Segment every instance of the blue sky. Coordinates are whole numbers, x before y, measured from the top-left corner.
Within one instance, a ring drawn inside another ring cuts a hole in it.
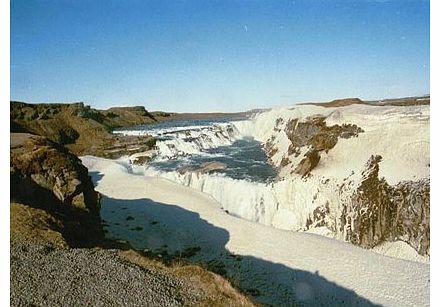
[[[359,97],[365,99],[385,98],[429,94],[429,1],[320,1],[316,0],[304,1],[132,1],[112,0],[108,1],[76,0],[11,0],[11,99],[32,102],[83,101],[97,108],[105,108],[118,105],[145,105],[147,109],[184,112],[219,111],[234,111],[311,101],[324,101],[345,97]]]

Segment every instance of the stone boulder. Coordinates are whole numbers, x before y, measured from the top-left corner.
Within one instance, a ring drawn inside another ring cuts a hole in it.
[[[379,163],[383,157],[378,155],[371,157],[368,161],[362,174],[362,181],[351,196],[343,206],[341,214],[338,220],[340,224],[337,228],[345,240],[357,245],[364,247],[373,247],[382,242],[387,238],[393,223],[393,217],[394,207],[391,199],[392,189],[384,179],[379,179]]]
[[[211,173],[217,171],[225,170],[227,167],[227,165],[223,163],[216,161],[209,161],[211,162],[206,162],[202,163],[199,167],[184,167],[180,169],[179,168],[179,173],[183,174],[187,172],[192,172],[204,174],[207,173]]]
[[[300,176],[304,177],[310,173],[312,169],[314,169],[318,164],[320,159],[320,155],[318,151],[314,149],[312,150],[311,150],[305,154],[305,158],[303,158],[297,166],[294,171],[295,173],[300,175]]]

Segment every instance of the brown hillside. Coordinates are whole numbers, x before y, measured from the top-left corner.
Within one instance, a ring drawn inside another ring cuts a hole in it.
[[[81,103],[63,104],[29,104],[21,102],[11,102],[10,106],[11,132],[28,132],[46,137],[51,140],[65,146],[78,155],[89,154],[113,158],[129,152],[132,147],[140,151],[149,149],[154,144],[154,140],[149,136],[127,138],[123,140],[110,133],[112,129],[121,127],[157,123],[170,115],[161,111],[156,115],[152,115],[143,107],[112,108],[108,110],[100,110],[94,109]]]

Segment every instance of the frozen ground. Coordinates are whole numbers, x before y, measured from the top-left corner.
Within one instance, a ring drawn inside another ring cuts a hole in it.
[[[278,305],[300,305],[367,306],[376,304],[388,306],[429,306],[429,264],[391,258],[350,244],[315,234],[287,231],[238,218],[226,213],[213,198],[196,190],[163,179],[132,174],[124,162],[108,160],[88,156],[82,158],[103,197],[102,217],[110,224],[109,235],[130,241],[138,248],[166,249],[170,252],[182,250],[188,247],[200,247],[200,251],[191,260],[198,262],[209,262],[225,269],[229,276],[260,302]]]

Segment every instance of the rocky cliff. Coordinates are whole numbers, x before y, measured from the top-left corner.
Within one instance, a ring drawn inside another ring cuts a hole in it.
[[[328,204],[315,209],[311,224],[325,226],[333,230],[336,236],[344,240],[363,247],[371,248],[385,241],[404,241],[414,248],[420,255],[430,255],[430,226],[429,222],[430,210],[430,190],[429,177],[415,181],[403,181],[393,186],[387,183],[386,178],[380,178],[379,171],[379,164],[382,160],[381,155],[374,155],[368,160],[362,173],[362,180],[353,189],[350,177],[340,186],[340,205],[338,209],[335,223],[326,216],[331,215]],[[300,152],[299,148],[303,146],[309,146],[309,149],[294,170],[297,174],[304,176],[308,174],[318,165],[321,151],[330,151],[336,144],[339,138],[349,138],[364,132],[362,128],[350,124],[336,125],[329,127],[325,125],[324,118],[316,117],[301,123],[297,123],[297,119],[292,120],[287,124],[286,133],[290,141],[289,152]]]
[[[429,255],[430,251],[430,179],[423,179],[416,181],[405,181],[393,186],[387,183],[385,179],[379,177],[379,167],[382,157],[377,155],[371,157],[366,163],[360,183],[356,186],[352,186],[353,181],[348,178],[340,187],[339,194],[341,201],[334,220],[328,205],[317,208],[309,221],[309,226],[326,226],[334,231],[336,236],[344,240],[363,247],[371,248],[385,241],[393,242],[398,240],[406,242],[422,255]]]
[[[70,246],[92,245],[102,239],[103,235],[99,213],[99,197],[88,174],[87,168],[83,166],[79,159],[62,146],[43,137],[29,134],[17,133],[11,133],[10,161],[11,201],[15,210],[30,210],[43,213],[48,223],[54,226]],[[21,229],[12,229],[17,232]]]
[[[430,182],[429,177],[414,181],[408,180],[402,181],[395,185],[390,185],[385,178],[379,176],[379,165],[382,160],[381,155],[373,155],[367,162],[361,174],[360,182],[350,176],[345,179],[339,189],[340,202],[335,216],[327,204],[316,208],[308,223],[314,226],[325,226],[333,231],[336,237],[363,247],[372,248],[384,242],[405,241],[421,255],[430,255]],[[301,170],[300,175],[308,174],[319,162],[319,150],[316,154],[312,144],[312,150],[305,154],[305,158],[298,164],[296,170]],[[309,161],[313,153],[318,156],[313,160],[317,162],[312,165]],[[327,141],[333,139],[327,137]],[[334,146],[328,146],[330,150]]]

